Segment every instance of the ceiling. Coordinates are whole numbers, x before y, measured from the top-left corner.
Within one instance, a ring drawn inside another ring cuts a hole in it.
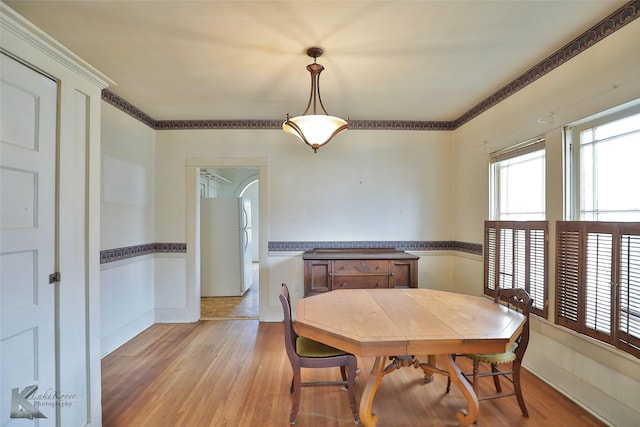
[[[155,120],[285,119],[286,114],[300,115],[306,107],[311,81],[305,66],[313,60],[305,54],[309,46],[321,46],[326,53],[317,60],[325,67],[320,80],[321,95],[328,113],[357,120],[453,121],[625,4],[616,0],[390,1],[251,1],[181,0],[89,1],[8,1],[4,2],[116,82],[108,89]]]

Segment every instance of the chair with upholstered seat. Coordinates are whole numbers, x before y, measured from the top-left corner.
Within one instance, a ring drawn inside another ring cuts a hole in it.
[[[282,304],[284,314],[285,348],[293,370],[293,378],[290,388],[293,398],[289,424],[295,424],[299,407],[302,387],[309,386],[315,386],[338,385],[346,387],[349,403],[354,419],[354,423],[359,423],[359,419],[355,396],[355,382],[357,366],[357,360],[354,355],[302,336],[298,336],[293,327],[290,298],[287,286],[283,282],[279,298]],[[327,368],[330,367],[340,367],[342,381],[302,382],[301,377],[301,368]]]
[[[473,363],[473,373],[462,373],[471,384],[479,400],[486,400],[512,396],[516,397],[524,417],[528,417],[528,412],[524,400],[520,383],[520,373],[522,361],[529,341],[529,316],[533,301],[524,289],[498,289],[495,301],[505,300],[508,308],[521,312],[526,318],[521,334],[508,352],[487,354],[468,354],[458,355],[471,359]],[[481,396],[478,395],[478,380],[482,377],[492,377],[497,394]],[[500,383],[500,377],[504,377],[513,384],[513,392],[502,392],[502,387]],[[489,364],[490,372],[480,372],[480,362]],[[499,365],[507,364],[511,364],[511,370],[499,369]],[[448,379],[446,393],[450,391],[451,380]]]

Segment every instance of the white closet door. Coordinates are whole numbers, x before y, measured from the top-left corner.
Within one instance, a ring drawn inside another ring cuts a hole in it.
[[[5,55],[0,53],[0,300],[0,426],[27,425],[24,418],[35,417],[28,425],[53,426],[56,421],[55,402],[51,400],[56,389],[55,376],[56,361],[55,350],[55,285],[49,283],[49,274],[54,272],[55,262],[56,128],[57,83]]]

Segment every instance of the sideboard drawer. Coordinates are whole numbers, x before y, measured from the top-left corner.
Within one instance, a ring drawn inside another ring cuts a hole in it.
[[[345,289],[360,289],[383,288],[389,288],[389,275],[366,275],[362,276],[354,275],[333,275],[333,283],[332,290]]]
[[[389,260],[336,260],[334,263],[334,275],[349,274],[370,274],[387,275],[389,272]]]

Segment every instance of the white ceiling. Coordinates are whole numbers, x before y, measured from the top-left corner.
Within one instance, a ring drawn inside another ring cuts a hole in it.
[[[321,96],[329,113],[357,120],[453,121],[622,6],[626,1],[607,0],[387,1],[219,1],[211,0],[189,1],[99,1],[4,1],[10,6],[116,82],[109,90],[156,120],[284,119],[286,114],[300,115],[306,107],[311,80],[305,66],[312,61],[305,53],[308,46],[321,46],[326,52],[317,61],[326,67],[320,80]]]

